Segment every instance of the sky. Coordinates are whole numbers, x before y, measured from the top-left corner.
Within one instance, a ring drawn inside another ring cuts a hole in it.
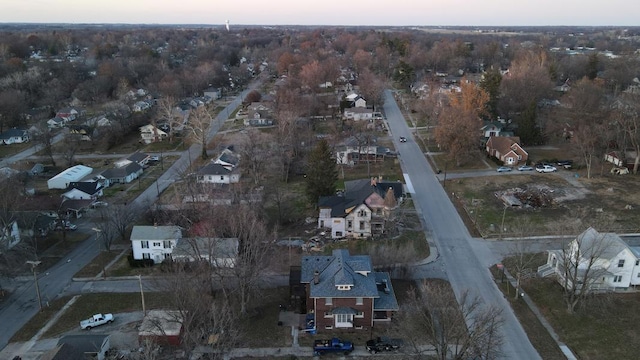
[[[562,25],[607,26],[639,26],[640,1],[634,0],[441,0],[380,0],[358,1],[331,0],[158,0],[0,0],[0,22],[63,23],[116,23],[139,24],[197,24],[222,25],[228,20],[232,26],[237,25],[335,25],[352,26],[359,25],[382,26],[503,26],[507,25],[532,26]]]

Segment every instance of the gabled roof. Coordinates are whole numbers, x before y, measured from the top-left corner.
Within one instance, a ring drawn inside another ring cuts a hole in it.
[[[68,186],[67,190],[77,189],[87,194],[92,195],[93,195],[100,191],[103,187],[102,183],[96,182],[89,182],[85,181],[83,182],[70,182]]]
[[[13,137],[22,137],[28,135],[28,131],[24,129],[19,129],[13,128],[0,133],[0,140],[7,140]]]
[[[142,170],[142,168],[139,164],[135,162],[131,162],[125,166],[117,168],[111,168],[104,171],[101,175],[107,179],[118,178],[122,178]]]
[[[347,249],[335,249],[331,256],[307,256],[303,257],[301,267],[301,283],[310,283],[310,297],[378,297],[378,292],[375,280],[375,276],[372,273],[373,268],[370,261],[370,257],[366,255],[350,255]],[[319,273],[319,282],[315,285],[314,276],[317,270]],[[340,285],[350,286],[350,290],[337,290]],[[351,266],[357,265],[357,271]]]
[[[130,238],[132,241],[137,240],[176,240],[182,238],[182,232],[180,226],[145,226],[137,225],[133,227],[132,232]]]
[[[375,179],[366,179],[354,180],[345,182],[345,190],[342,196],[335,195],[331,196],[321,197],[318,202],[319,208],[331,208],[331,217],[341,217],[346,214],[346,210],[365,203],[365,200],[374,193],[379,195],[383,200],[391,187],[397,200],[403,196],[403,184],[399,182],[389,182],[379,181]]]
[[[635,254],[628,244],[621,239],[616,233],[601,233],[590,227],[578,236],[576,241],[580,241],[580,251],[583,258],[591,258],[595,256],[602,259],[610,260],[626,249],[628,249]]]
[[[129,156],[127,159],[133,162],[139,163],[144,160],[150,157],[148,156],[150,155],[138,151]]]
[[[68,343],[64,343],[58,345],[54,348],[45,352],[40,358],[40,360],[85,360],[85,356],[83,352],[72,345]]]
[[[92,335],[68,335],[64,336],[58,341],[57,345],[68,344],[81,351],[84,353],[99,353],[104,343],[110,335],[90,334]]]
[[[207,256],[222,258],[235,258],[238,254],[239,239],[235,238],[209,238],[198,237],[194,238],[183,238],[179,239],[172,252],[172,256],[177,257],[182,257],[201,258],[206,255]]]
[[[528,154],[520,145],[520,138],[518,137],[494,136],[489,138],[487,142],[487,146],[500,152],[500,154],[506,154],[512,150],[518,154]]]
[[[229,170],[222,165],[217,163],[209,163],[209,164],[201,168],[197,171],[197,175],[227,175],[231,173],[231,170]]]

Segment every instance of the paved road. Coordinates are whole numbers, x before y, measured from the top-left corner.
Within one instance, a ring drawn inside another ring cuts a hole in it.
[[[47,299],[52,300],[66,291],[72,284],[73,275],[96,257],[100,251],[94,234],[86,241],[80,244],[64,259],[49,269],[40,274],[39,280],[41,296],[45,305]],[[7,300],[0,304],[0,350],[6,346],[10,338],[40,310],[36,298],[35,284],[32,280],[19,285]],[[200,155],[201,145],[194,144],[188,150],[183,152],[178,160],[155,182],[135,199],[129,206],[135,206],[142,210],[147,208],[156,201],[159,195],[187,169],[190,162]],[[238,107],[246,94],[260,85],[261,81],[257,81],[234,100],[212,120],[207,141],[210,141],[230,114]],[[36,151],[35,146],[0,162],[0,166],[5,166],[33,155]],[[78,221],[79,231],[91,232],[91,224]],[[87,284],[73,284],[75,292],[81,292]],[[56,142],[62,140],[62,134],[58,134]]]
[[[490,251],[488,249],[477,254],[478,246],[483,249],[482,244],[471,245],[472,239],[456,210],[441,186],[437,178],[414,139],[408,126],[390,91],[385,91],[385,112],[407,182],[411,184],[415,192],[412,197],[428,228],[432,231],[432,235],[439,252],[439,262],[458,298],[467,290],[480,297],[484,304],[497,306],[503,309],[504,323],[501,330],[505,341],[502,350],[503,358],[524,360],[540,358],[504,297],[493,281],[485,262],[481,261],[479,257]],[[402,144],[398,141],[400,136],[407,137],[408,141]]]

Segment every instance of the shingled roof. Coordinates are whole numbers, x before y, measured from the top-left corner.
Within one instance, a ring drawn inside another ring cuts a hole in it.
[[[370,180],[366,179],[354,180],[345,182],[345,193],[341,196],[328,196],[320,198],[318,204],[319,208],[331,208],[331,217],[340,217],[345,215],[345,209],[349,209],[364,203],[371,194],[376,193],[383,199],[384,199],[390,187],[392,190],[396,199],[400,199],[403,195],[403,184],[399,182],[389,182],[379,181],[374,178]]]

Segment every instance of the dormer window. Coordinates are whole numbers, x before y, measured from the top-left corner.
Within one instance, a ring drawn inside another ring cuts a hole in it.
[[[351,285],[337,285],[337,289],[340,290],[349,290],[351,289]]]
[[[366,217],[366,212],[365,210],[361,210],[358,212],[358,216],[361,217]]]

